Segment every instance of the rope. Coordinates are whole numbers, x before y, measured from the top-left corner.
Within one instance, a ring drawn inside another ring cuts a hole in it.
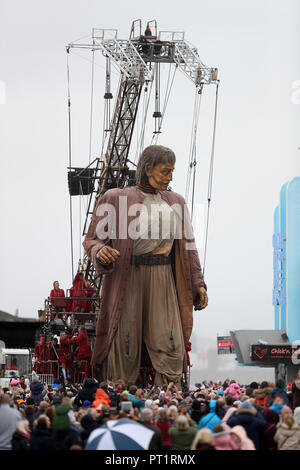
[[[208,205],[207,222],[206,226],[205,247],[204,251],[203,272],[203,276],[205,271],[206,258],[207,254],[208,232],[209,223],[210,207],[212,192],[213,173],[214,157],[215,148],[216,128],[217,118],[218,102],[218,98],[219,80],[216,85],[215,107],[214,114],[213,133],[212,142],[212,146],[210,164],[209,180],[208,187],[208,191],[207,195]]]
[[[69,168],[73,167],[72,166],[72,157],[71,134],[71,110],[70,87],[70,78],[69,55],[69,49],[67,49],[67,76],[68,98],[68,136],[69,158]],[[71,269],[72,275],[72,282],[74,278],[74,259],[73,236],[73,228],[72,205],[72,198],[71,193],[69,199],[70,222],[70,227],[71,249],[71,261],[72,265]]]
[[[186,191],[186,196],[185,194],[186,201],[188,201],[190,190],[190,184],[192,169],[193,171],[192,197],[192,205],[191,218],[193,218],[194,202],[195,187],[196,169],[197,161],[196,157],[197,139],[197,135],[199,120],[201,103],[202,99],[202,92],[203,86],[199,87],[201,88],[196,87],[196,91],[195,95],[194,106],[193,118],[192,129],[190,145],[190,152],[188,172],[187,176]]]
[[[193,111],[192,128],[190,141],[189,158],[188,168],[187,177],[186,187],[185,198],[187,202],[188,200],[190,189],[190,182],[192,165],[193,155],[193,145],[194,135],[195,121],[196,123],[195,116],[196,118],[197,101],[198,91],[196,86],[195,93],[194,104]]]
[[[175,76],[177,69],[177,64],[174,68],[174,71],[172,79],[170,86],[169,85],[169,80],[170,78],[171,64],[170,64],[166,89],[164,104],[162,114],[162,118],[161,116],[159,127],[157,132],[153,133],[151,141],[151,145],[153,142],[154,138],[156,138],[155,144],[157,144],[157,143],[160,133],[163,121],[168,103],[170,95],[173,85]],[[168,85],[169,87],[170,88],[168,90]]]
[[[89,143],[89,164],[91,163],[92,143],[93,114],[94,91],[94,59],[95,51],[93,48],[92,55],[92,62],[91,81],[91,91],[90,110],[90,124]]]
[[[141,132],[139,144],[139,152],[138,152],[140,155],[144,146],[145,129],[148,112],[149,105],[151,94],[153,83],[153,79],[151,82],[149,93],[147,90],[148,95],[144,110],[144,114],[142,123],[141,128]]]

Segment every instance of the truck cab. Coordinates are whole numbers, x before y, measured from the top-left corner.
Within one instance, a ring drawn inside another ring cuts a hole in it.
[[[12,379],[15,378],[19,379],[21,375],[25,376],[25,383],[29,386],[29,378],[31,370],[31,354],[30,349],[20,349],[0,348],[0,387],[9,387],[9,384]]]

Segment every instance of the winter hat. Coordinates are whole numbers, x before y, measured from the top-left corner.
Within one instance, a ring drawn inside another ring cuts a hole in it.
[[[242,410],[247,410],[252,411],[253,409],[253,407],[249,401],[244,401],[240,407],[239,409]]]
[[[91,402],[88,400],[86,400],[84,401],[82,406],[84,407],[82,408],[86,408],[91,406]]]
[[[219,389],[217,393],[219,396],[223,396],[224,395],[224,391],[221,389]]]
[[[11,386],[15,386],[18,385],[19,381],[16,379],[12,379],[10,383]]]
[[[122,393],[123,391],[123,386],[122,385],[118,385],[116,389],[118,391],[116,392]]]
[[[70,408],[68,405],[58,405],[56,409],[55,415],[53,421],[53,429],[58,430],[67,430],[70,426],[70,419],[68,415]]]
[[[61,389],[61,385],[59,379],[55,379],[54,378],[53,383],[51,386],[52,390],[55,389]]]
[[[149,399],[145,401],[145,408],[150,408],[152,404],[153,403],[151,399]]]
[[[32,382],[36,382],[39,381],[39,377],[34,370],[33,372],[32,370]]]
[[[61,405],[61,397],[57,395],[55,396],[54,397],[52,403],[52,405],[56,406]]]

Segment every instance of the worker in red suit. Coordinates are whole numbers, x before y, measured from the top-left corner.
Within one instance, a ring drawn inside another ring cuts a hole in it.
[[[54,281],[53,284],[53,288],[50,293],[50,299],[54,298],[58,298],[58,297],[62,298],[66,297],[65,296],[64,290],[59,288],[59,283],[58,281]]]
[[[40,337],[40,339],[39,343],[35,346],[34,355],[34,363],[33,370],[39,374],[40,373],[47,373],[46,370],[46,363],[45,365],[46,357],[46,352],[45,337]]]
[[[85,294],[87,298],[91,298],[93,296],[94,292],[94,288],[93,288],[88,280],[85,280]],[[92,312],[93,310],[93,304],[91,300],[87,300],[86,303],[86,312]]]
[[[69,298],[67,299],[66,308],[66,312],[72,312],[73,310],[73,299],[72,299],[74,292],[74,290],[73,285],[69,290]]]
[[[72,365],[72,358],[71,354],[69,341],[70,339],[70,335],[67,335],[64,331],[60,333],[60,346],[58,352],[59,360],[62,366],[62,371],[64,378],[68,378],[66,377],[71,375],[70,374]]]
[[[86,330],[84,326],[80,326],[79,330],[79,334],[77,336],[73,336],[72,338],[68,340],[68,344],[70,344],[77,343],[78,345],[74,353],[75,354],[75,358],[79,365],[80,366],[81,361],[84,360],[90,361],[91,356],[91,352],[88,337]]]
[[[41,341],[41,337],[40,340],[35,346],[34,353],[34,361],[33,365],[32,370],[38,373],[38,369],[39,363],[38,365],[39,353]]]
[[[74,336],[70,339],[68,341],[69,344],[74,344],[74,343],[78,344],[78,345],[74,352],[75,358],[76,363],[74,364],[77,376],[78,377],[81,370],[82,361],[87,361],[86,375],[89,375],[89,367],[91,356],[91,352],[88,338],[86,330],[84,326],[80,326],[78,335]]]
[[[65,298],[65,293],[63,289],[60,289],[58,281],[54,281],[53,284],[53,288],[50,292],[50,297],[52,304],[55,308],[55,312],[57,317],[58,312],[65,311],[65,307],[56,305],[59,303],[55,300],[61,298]],[[53,319],[51,314],[51,320]]]
[[[45,338],[43,338],[40,346],[39,355],[39,373],[44,374],[48,374],[48,365],[46,361],[47,361],[47,346],[45,340]]]
[[[73,281],[73,285],[71,289],[70,290],[70,297],[80,298],[81,297],[85,297],[85,283],[84,274],[80,271],[81,265],[81,260],[79,260],[77,273]],[[73,299],[69,305],[68,307],[68,311],[77,312],[84,312],[86,311],[87,303],[85,300],[79,300]]]
[[[51,362],[48,362],[48,367],[49,373],[53,374],[53,378],[58,378],[59,374],[58,373],[59,350],[59,348],[58,341],[56,337],[53,337],[50,342],[46,343],[47,348],[46,349],[46,360]]]

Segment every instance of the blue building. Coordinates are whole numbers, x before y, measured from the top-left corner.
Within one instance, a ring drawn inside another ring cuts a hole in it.
[[[274,281],[273,294],[274,316],[274,328],[277,330],[286,330],[290,342],[300,340],[300,177],[297,177],[282,186],[280,193],[279,203],[274,212],[273,258],[273,269]]]
[[[242,365],[256,365],[262,367],[274,367],[276,380],[281,377],[286,383],[292,381],[300,370],[300,177],[296,177],[283,185],[280,192],[279,203],[274,212],[273,259],[273,280],[274,330],[236,330],[230,332],[238,363]]]

